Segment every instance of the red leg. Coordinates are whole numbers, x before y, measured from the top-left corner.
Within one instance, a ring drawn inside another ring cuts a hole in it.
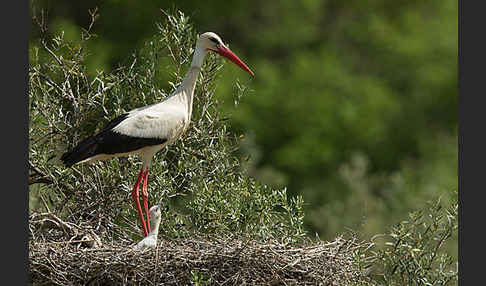
[[[148,167],[144,174],[142,189],[142,198],[144,206],[144,208],[146,216],[148,231],[149,232],[151,231],[150,226],[149,214],[148,203],[148,193],[147,189],[148,177]]]
[[[142,168],[137,178],[137,180],[132,190],[132,197],[135,202],[138,211],[139,217],[146,237],[148,234],[147,227],[146,227],[144,218],[143,217],[141,206],[139,200],[139,194],[138,189],[143,176],[143,168]]]

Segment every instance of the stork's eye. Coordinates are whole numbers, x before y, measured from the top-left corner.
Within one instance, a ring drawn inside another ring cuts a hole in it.
[[[218,40],[216,38],[212,37],[210,37],[209,40],[216,44],[219,44]]]

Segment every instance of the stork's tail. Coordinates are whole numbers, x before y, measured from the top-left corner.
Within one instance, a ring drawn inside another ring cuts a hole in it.
[[[111,129],[127,118],[129,114],[125,113],[115,118],[107,124],[107,126],[101,130],[98,134],[91,136],[87,138],[81,142],[72,150],[65,153],[61,156],[61,159],[68,168],[77,163],[90,158],[106,151],[106,147],[107,146],[103,147],[103,142],[115,143],[117,142],[113,142],[114,135],[120,135],[118,134],[114,134]]]
[[[63,154],[60,158],[67,167],[70,167],[75,164],[82,161],[94,156],[98,154],[96,151],[98,147],[98,143],[94,136],[92,136],[87,138],[81,142],[75,147],[71,150]]]

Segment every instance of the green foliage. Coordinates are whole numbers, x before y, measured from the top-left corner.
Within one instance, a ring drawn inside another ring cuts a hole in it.
[[[112,72],[101,71],[90,77],[85,67],[89,52],[85,49],[90,33],[87,29],[79,42],[66,41],[61,31],[51,41],[45,38],[37,45],[32,45],[29,75],[30,147],[29,153],[31,196],[32,211],[54,210],[69,221],[85,220],[104,227],[108,233],[105,239],[118,239],[139,232],[137,213],[133,208],[130,192],[141,164],[134,156],[66,168],[57,163],[57,157],[85,137],[93,134],[114,117],[134,108],[163,100],[182,78],[190,62],[197,34],[189,20],[181,11],[163,15],[165,21],[157,25],[158,31],[139,51],[132,54],[126,67],[122,65]],[[303,222],[303,202],[301,198],[287,198],[286,189],[279,190],[262,185],[243,175],[235,152],[238,148],[238,140],[227,128],[228,119],[220,114],[218,102],[214,99],[215,89],[223,62],[219,57],[211,55],[202,68],[196,87],[192,123],[183,138],[156,156],[149,173],[149,200],[151,204],[161,201],[165,206],[161,228],[164,235],[171,238],[188,236],[196,232],[244,236],[261,239],[277,238],[286,242],[298,242],[304,237]],[[125,230],[113,234],[113,223]],[[161,81],[169,81],[168,90],[160,87]],[[243,96],[247,87],[241,86],[239,95]],[[93,21],[97,13],[92,13]]]
[[[332,237],[348,228],[359,228],[363,217],[366,224],[362,230],[371,235],[406,216],[410,209],[434,197],[445,196],[457,186],[457,2],[448,0],[414,1],[331,1],[319,0],[297,1],[230,1],[216,0],[203,6],[199,1],[144,1],[143,5],[128,1],[72,1],[53,4],[48,1],[32,1],[33,10],[46,9],[48,17],[46,23],[52,31],[64,30],[65,37],[73,38],[92,22],[85,12],[98,6],[101,16],[92,29],[103,36],[93,38],[85,45],[92,54],[86,60],[87,73],[95,76],[101,69],[106,73],[116,70],[120,62],[129,67],[132,61],[126,57],[143,44],[159,29],[153,23],[161,13],[159,9],[169,10],[175,5],[187,14],[201,31],[216,31],[257,74],[252,81],[242,77],[236,82],[243,86],[251,86],[244,93],[251,96],[239,96],[235,79],[243,76],[236,66],[226,64],[214,89],[222,118],[231,113],[232,121],[227,127],[231,133],[244,135],[240,154],[245,172],[263,184],[279,188],[286,187],[290,195],[301,194],[307,203],[306,229],[323,237]],[[174,75],[179,67],[168,58],[160,57],[153,72],[159,71],[155,79],[162,90],[170,90]],[[342,170],[355,163],[357,155],[367,163],[360,180],[361,184],[351,183]],[[32,29],[31,40],[38,38],[37,30]],[[173,41],[183,41],[190,39],[180,38]],[[356,194],[357,189],[367,190]]]
[[[192,275],[192,279],[191,283],[197,286],[207,285],[211,285],[211,278],[209,278],[204,274],[200,273],[196,271],[192,271],[191,273]]]
[[[284,1],[278,6],[271,2],[219,1],[212,5],[196,5],[194,0],[179,3],[185,12],[197,6],[191,20],[182,12],[164,14],[164,22],[153,26],[148,15],[160,16],[159,5],[173,5],[149,0],[138,6],[128,1],[105,1],[103,7],[86,15],[84,7],[94,8],[95,1],[56,3],[67,11],[51,7],[48,20],[33,12],[42,29],[32,31],[29,53],[29,163],[30,211],[54,211],[67,221],[85,221],[97,227],[107,240],[139,238],[140,231],[130,192],[141,164],[135,157],[127,157],[66,169],[55,160],[62,152],[98,130],[112,118],[134,108],[163,100],[182,78],[189,64],[197,33],[193,25],[218,32],[257,74],[250,85],[240,71],[213,55],[208,57],[197,82],[192,124],[183,138],[156,156],[149,177],[149,202],[165,205],[160,233],[166,238],[188,237],[197,232],[262,239],[277,238],[290,243],[302,241],[309,229],[330,240],[348,227],[368,237],[399,221],[386,236],[375,236],[375,244],[356,253],[355,261],[364,270],[373,265],[370,277],[379,285],[447,285],[457,281],[457,202],[457,106],[456,84],[457,6],[453,1],[374,1],[370,2]],[[402,221],[411,209],[416,209],[440,196],[441,202]],[[189,279],[202,285],[212,282],[206,273],[194,271]],[[49,6],[41,0],[32,5]],[[380,245],[377,238],[386,238]]]
[[[330,240],[332,233],[338,232],[343,226],[371,235],[381,232],[388,225],[400,221],[412,210],[423,206],[425,202],[440,198],[445,205],[450,205],[457,197],[457,149],[457,140],[455,136],[442,135],[422,141],[420,148],[422,153],[427,155],[420,159],[408,159],[403,161],[401,169],[393,172],[383,172],[371,173],[372,164],[366,154],[361,152],[354,153],[349,161],[340,164],[337,171],[342,182],[342,188],[351,190],[352,196],[344,196],[339,200],[327,201],[320,206],[306,211],[306,217],[308,221],[319,228],[327,229],[330,234],[320,236]],[[323,199],[318,192],[307,196],[306,201]],[[457,256],[457,251],[451,255]]]
[[[355,259],[360,268],[369,272],[374,281],[379,285],[457,285],[458,277],[457,260],[446,252],[446,247],[455,241],[450,238],[457,234],[458,222],[458,206],[456,201],[448,207],[444,207],[440,200],[435,203],[428,203],[427,208],[409,213],[409,218],[393,226],[388,234],[374,236],[372,245],[365,249],[359,249],[356,253]]]

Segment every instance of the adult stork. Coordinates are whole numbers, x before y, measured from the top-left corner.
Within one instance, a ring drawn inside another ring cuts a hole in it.
[[[107,159],[134,154],[138,155],[143,163],[131,193],[136,205],[145,236],[150,232],[150,226],[148,206],[148,194],[147,189],[148,173],[153,156],[163,148],[177,140],[187,129],[191,118],[193,98],[196,81],[205,57],[208,52],[215,52],[228,59],[253,76],[254,74],[229,48],[224,45],[220,37],[212,32],[207,32],[200,35],[197,41],[191,65],[182,82],[172,94],[161,102],[155,104],[134,109],[112,120],[98,133],[85,139],[72,149],[61,156],[61,160],[68,167],[78,163]],[[145,223],[139,199],[139,186],[143,179],[142,196],[147,223]]]

